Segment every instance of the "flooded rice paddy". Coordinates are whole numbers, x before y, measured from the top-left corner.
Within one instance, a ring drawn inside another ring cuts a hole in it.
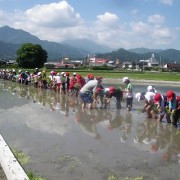
[[[28,162],[23,165],[25,171],[32,171],[44,178],[48,180],[113,180],[139,177],[139,179],[173,180],[180,179],[180,130],[165,122],[159,123],[155,120],[146,118],[146,114],[140,113],[144,102],[138,102],[134,99],[132,112],[127,112],[125,108],[125,102],[122,102],[122,110],[116,110],[115,99],[111,102],[111,106],[107,109],[96,109],[90,110],[86,109],[82,111],[78,98],[55,93],[51,90],[37,89],[31,86],[23,86],[16,83],[0,80],[0,132],[10,147],[26,154],[29,158]],[[164,93],[169,89],[173,89],[176,93],[180,94],[180,87],[157,86],[155,87],[159,92]],[[136,85],[134,88],[134,93],[138,92],[142,92],[146,90],[146,85]]]

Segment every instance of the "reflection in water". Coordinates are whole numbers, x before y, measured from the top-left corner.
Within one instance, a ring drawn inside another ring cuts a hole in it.
[[[125,110],[125,106],[122,102],[122,109],[115,109],[115,101],[112,102],[112,106],[107,109],[101,109],[99,108],[91,110],[81,108],[81,104],[78,97],[74,96],[70,96],[63,94],[58,94],[53,91],[49,90],[35,88],[30,86],[26,86],[6,81],[0,83],[0,101],[3,96],[3,91],[9,94],[6,98],[9,100],[17,96],[19,99],[15,100],[17,104],[21,100],[26,99],[34,105],[45,108],[49,112],[44,112],[43,120],[37,119],[31,119],[26,122],[27,126],[38,131],[52,133],[60,135],[64,138],[71,137],[77,144],[78,140],[74,140],[75,134],[70,136],[70,132],[74,127],[80,133],[84,133],[83,138],[87,138],[94,139],[99,142],[99,139],[102,144],[109,144],[117,149],[117,151],[113,150],[108,146],[103,146],[101,150],[104,151],[103,148],[111,149],[115,153],[117,152],[116,157],[119,162],[125,157],[131,154],[131,148],[134,152],[137,148],[140,153],[137,157],[141,157],[143,152],[147,152],[158,155],[160,154],[160,160],[169,164],[173,163],[177,166],[178,162],[180,165],[180,131],[169,124],[157,122],[156,120],[150,119],[146,119],[143,114],[140,113],[135,110],[129,112]],[[96,147],[101,145],[96,143],[95,147],[91,141],[90,149],[95,149],[94,152],[96,152]],[[67,146],[68,142],[63,142],[59,151],[64,148],[62,145]],[[124,151],[128,153],[123,152],[123,146],[129,147]],[[87,153],[84,149],[80,153]],[[108,159],[108,153],[107,156],[101,159]],[[81,143],[76,146],[83,146]],[[0,109],[2,109],[2,104],[0,104]],[[12,104],[8,106],[12,109]],[[70,126],[71,122],[74,126]],[[108,141],[104,141],[106,137]],[[153,168],[157,168],[156,164]],[[120,140],[118,141],[120,133]],[[127,159],[133,157],[126,157]],[[164,166],[168,166],[166,163]]]
[[[77,122],[84,132],[91,136],[96,138],[96,139],[100,138],[100,134],[97,131],[96,125],[102,120],[98,110],[95,110],[97,109],[91,111],[86,109],[82,111],[82,110],[83,109],[79,108],[77,113],[76,114],[76,120]]]
[[[162,152],[162,158],[167,161],[170,161],[179,162],[180,146],[180,131],[177,130],[172,126],[168,124],[157,123],[157,121],[148,119],[145,120],[145,121],[138,124],[137,127],[136,132],[136,136],[134,139],[134,143],[139,143],[147,145],[151,144],[151,151],[154,152],[154,153],[159,151]]]
[[[125,116],[121,130],[122,131],[121,142],[126,142],[127,141],[129,136],[131,132],[132,120],[132,113],[128,111],[126,112],[126,116]]]

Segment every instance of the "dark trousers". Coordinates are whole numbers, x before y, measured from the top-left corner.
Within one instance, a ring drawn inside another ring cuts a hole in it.
[[[126,103],[126,108],[130,107],[131,108],[132,108],[133,96],[132,98],[128,98],[127,96]]]
[[[180,118],[180,110],[178,110],[174,112],[172,116],[172,124],[176,126]]]

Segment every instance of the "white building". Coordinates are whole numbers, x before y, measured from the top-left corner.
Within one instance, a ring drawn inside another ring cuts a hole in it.
[[[148,67],[154,67],[159,66],[159,62],[155,59],[154,54],[152,54],[151,58],[150,58],[146,60],[141,60],[138,62],[143,63],[143,65],[147,66]]]

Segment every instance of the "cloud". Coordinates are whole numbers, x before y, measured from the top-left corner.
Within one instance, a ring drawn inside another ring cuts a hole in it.
[[[154,38],[158,39],[162,39],[171,40],[173,39],[172,32],[167,28],[157,28],[156,30],[156,27],[153,31],[153,34],[152,34]]]
[[[4,13],[3,10],[0,10],[0,17],[2,17]]]
[[[161,3],[169,5],[173,5],[174,1],[175,0],[159,0]]]
[[[151,28],[150,25],[146,24],[148,23],[140,22],[132,22],[130,25],[132,29],[133,32],[136,33],[141,33],[145,34],[149,33],[150,30],[151,32]]]
[[[108,24],[110,21],[110,23],[114,23],[118,21],[119,18],[118,17],[116,14],[111,14],[113,13],[106,12],[106,13],[102,15],[98,15],[97,17],[99,20],[100,21],[106,23],[104,24]]]
[[[149,23],[158,24],[163,24],[165,20],[165,18],[164,17],[158,14],[153,14],[155,15],[152,15],[148,17],[148,21]]]
[[[79,14],[75,12],[73,8],[65,1],[60,1],[62,2],[42,5],[37,5],[31,9],[28,9],[25,13],[27,17],[28,20],[32,22],[30,23],[34,23],[37,25],[38,25],[46,27],[53,27],[60,28],[67,27],[71,27],[81,23],[81,18]]]
[[[15,28],[20,29],[27,31],[43,40],[43,39],[46,40],[59,42],[63,40],[68,37],[69,38],[77,37],[80,36],[81,38],[81,29],[84,29],[83,20],[80,16],[80,14],[76,12],[75,11],[72,6],[71,6],[66,2],[68,1],[59,1],[61,2],[41,5],[37,5],[25,11],[16,11],[18,10],[11,12],[12,13],[0,11],[1,22],[1,25],[8,25]]]
[[[171,30],[165,26],[165,17],[159,14],[153,14],[148,16],[142,16],[148,18],[143,21],[141,15],[141,21],[139,20],[137,15],[141,13],[137,8],[131,11],[134,21],[129,20],[126,22],[124,17],[119,17],[116,13],[107,12],[97,15],[95,21],[85,21],[77,11],[66,1],[59,1],[61,2],[40,5],[36,5],[33,7],[24,11],[16,10],[12,12],[6,12],[0,9],[0,19],[1,17],[0,25],[8,25],[15,28],[24,30],[38,37],[43,40],[58,42],[68,39],[83,38],[91,40],[97,42],[97,43],[106,45],[112,48],[131,48],[143,46],[146,47],[154,47],[156,42],[164,44],[172,41],[175,37]]]

